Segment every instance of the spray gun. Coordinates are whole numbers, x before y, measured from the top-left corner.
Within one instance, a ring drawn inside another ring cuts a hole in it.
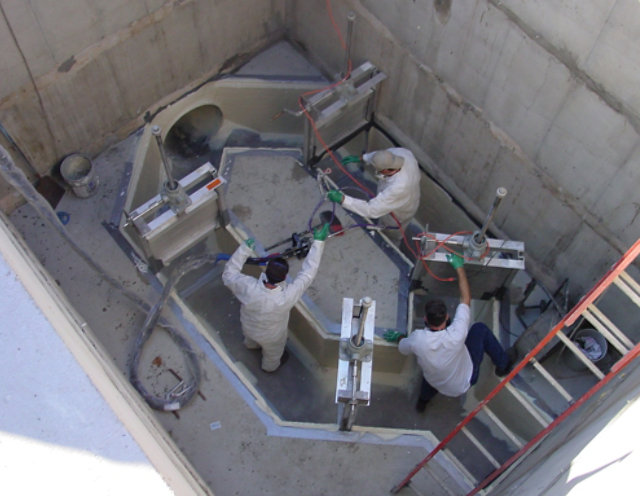
[[[275,248],[286,243],[291,243],[291,246],[280,252],[277,255],[283,258],[290,258],[294,256],[301,259],[306,257],[311,247],[312,241],[312,234],[315,230],[320,228],[326,223],[330,223],[330,233],[328,237],[339,236],[344,233],[342,225],[337,217],[332,211],[323,211],[320,214],[321,223],[309,229],[301,232],[294,232],[290,237],[275,243],[265,248],[265,251],[269,252]],[[246,264],[261,265],[267,262],[272,255],[264,257],[251,257],[247,259]]]
[[[155,125],[150,129],[156,140],[167,179],[163,184],[161,194],[162,200],[178,215],[182,214],[191,203],[191,199],[186,193],[178,181],[173,178],[170,163],[165,153],[161,135],[161,128]]]
[[[465,238],[463,245],[465,257],[476,260],[482,260],[488,252],[488,247],[487,240],[485,235],[489,225],[499,205],[506,195],[508,191],[503,187],[499,187],[496,192],[496,195],[494,201],[480,230],[473,233]]]

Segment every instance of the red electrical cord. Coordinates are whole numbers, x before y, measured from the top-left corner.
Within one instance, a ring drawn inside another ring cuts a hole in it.
[[[298,100],[299,107],[309,122],[316,137],[327,153],[342,172],[371,197],[375,196],[366,186],[361,183],[350,173],[346,170],[323,139],[317,127],[313,118],[303,104],[303,99],[308,96],[336,87],[348,80],[351,74],[352,66],[352,60],[348,58],[347,73],[342,79],[323,88],[309,91],[302,94]],[[455,281],[455,278],[441,278],[435,275],[430,269],[424,259],[419,256],[420,250],[418,242],[416,242],[416,251],[411,245],[402,226],[395,213],[391,212],[390,214],[401,233],[404,244],[416,260],[420,259],[423,266],[428,274],[434,278],[442,282],[448,282]],[[334,30],[339,40],[343,50],[347,50],[346,44],[338,27],[333,14],[330,0],[326,0],[326,4],[327,12]],[[427,256],[431,254],[441,247],[464,258],[468,260],[464,255],[459,254],[445,245],[444,242],[451,237],[463,232],[459,232],[449,236],[439,243]],[[427,233],[419,233],[421,234],[428,235]]]

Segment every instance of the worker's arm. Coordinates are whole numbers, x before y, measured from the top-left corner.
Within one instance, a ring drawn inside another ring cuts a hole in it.
[[[468,281],[464,267],[460,267],[455,271],[457,272],[459,288],[460,292],[461,303],[466,303],[464,304],[470,305],[471,298],[470,289]]]
[[[448,254],[447,259],[452,266],[456,271],[458,278],[458,282],[460,294],[460,302],[470,306],[471,298],[470,289],[468,281],[464,267],[464,262],[463,258],[456,254]]]
[[[250,285],[255,282],[255,278],[241,272],[244,264],[249,257],[253,252],[254,240],[250,237],[236,249],[226,264],[222,276],[223,283],[241,300],[241,293]]]
[[[324,248],[325,241],[328,236],[330,226],[329,223],[325,223],[322,228],[314,230],[314,240],[310,249],[303,263],[300,271],[294,279],[284,290],[288,298],[291,298],[291,301],[297,301],[311,284],[317,274]]]

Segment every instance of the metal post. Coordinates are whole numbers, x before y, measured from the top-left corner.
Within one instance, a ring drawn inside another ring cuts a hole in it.
[[[347,76],[350,72],[349,67],[350,56],[353,26],[356,17],[354,12],[349,12],[347,16],[347,36],[345,53],[344,68],[343,77]]]
[[[474,234],[475,242],[481,243],[485,238],[485,234],[489,224],[491,221],[500,203],[507,193],[507,189],[503,187],[499,187],[496,192],[496,196],[484,223],[480,231]]]
[[[499,187],[496,192],[496,196],[488,214],[481,229],[468,236],[465,240],[464,246],[465,252],[465,257],[472,260],[480,260],[484,258],[488,251],[488,244],[485,235],[487,229],[496,211],[498,206],[507,193],[506,187]]]
[[[155,138],[157,143],[161,158],[162,163],[164,167],[167,178],[167,187],[172,190],[177,188],[178,184],[177,183],[172,176],[170,164],[164,150],[161,134],[161,128],[155,124],[151,129],[151,131]]]
[[[363,336],[364,332],[365,323],[368,311],[372,303],[372,299],[369,297],[364,297],[362,301],[362,311],[360,316],[358,332],[352,339],[353,344],[356,346],[361,346],[364,340]]]

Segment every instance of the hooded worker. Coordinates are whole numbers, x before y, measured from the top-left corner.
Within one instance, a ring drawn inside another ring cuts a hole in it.
[[[367,153],[362,156],[363,161],[372,165],[376,171],[379,179],[377,195],[368,201],[354,198],[336,190],[329,191],[327,198],[335,203],[339,203],[345,208],[364,217],[372,219],[378,219],[393,212],[404,230],[417,211],[420,200],[420,171],[415,157],[410,150],[403,148],[390,148],[388,149]],[[385,219],[384,224],[396,227],[397,223],[392,219]]]
[[[262,369],[266,372],[275,372],[286,359],[285,350],[290,310],[302,296],[317,274],[329,227],[328,223],[314,233],[314,240],[298,274],[290,284],[285,281],[290,267],[284,258],[277,257],[269,260],[265,272],[258,278],[241,273],[242,267],[251,254],[254,240],[249,239],[238,247],[227,263],[222,275],[223,282],[234,294],[241,303],[240,317],[245,346],[250,349],[262,349]]]

